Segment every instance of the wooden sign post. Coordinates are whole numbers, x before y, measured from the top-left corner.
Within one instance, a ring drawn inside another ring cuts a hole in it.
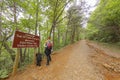
[[[16,31],[14,37],[12,48],[13,46],[13,48],[17,48],[18,49],[17,52],[15,59],[15,61],[13,67],[13,71],[12,75],[15,75],[18,67],[19,59],[20,53],[19,48],[35,48],[39,47],[40,37],[35,35],[30,34],[18,31]]]

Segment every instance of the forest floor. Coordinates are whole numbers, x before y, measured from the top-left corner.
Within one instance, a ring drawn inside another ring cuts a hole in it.
[[[70,45],[67,46],[63,48],[58,51],[54,52],[54,53],[52,56],[52,61],[51,61],[49,66],[46,66],[46,59],[43,59],[41,68],[33,65],[26,67],[26,69],[22,71],[18,71],[16,75],[9,78],[6,80],[120,80],[120,54],[114,53],[113,54],[117,54],[117,57],[113,55],[108,55],[110,54],[108,52],[112,53],[112,51],[109,51],[105,49],[100,46],[99,46],[93,42],[88,41],[84,40],[82,40],[74,44]]]

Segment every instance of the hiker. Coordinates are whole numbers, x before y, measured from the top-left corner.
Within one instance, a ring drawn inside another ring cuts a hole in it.
[[[41,66],[42,56],[42,54],[41,53],[37,53],[36,56],[36,64],[37,66]]]
[[[51,60],[51,56],[50,56],[52,48],[53,45],[51,39],[50,41],[50,37],[48,37],[48,38],[44,45],[45,47],[45,54],[47,58],[47,62],[46,65],[49,65],[49,63]]]

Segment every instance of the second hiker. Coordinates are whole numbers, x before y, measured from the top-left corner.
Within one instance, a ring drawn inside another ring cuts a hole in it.
[[[49,63],[51,60],[51,56],[50,56],[53,45],[52,40],[51,42],[50,37],[48,37],[48,38],[44,45],[45,47],[45,54],[47,58],[47,64],[45,65],[49,65]]]

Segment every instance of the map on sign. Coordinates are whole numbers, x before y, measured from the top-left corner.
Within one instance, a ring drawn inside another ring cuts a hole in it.
[[[30,48],[35,47],[33,48],[38,47],[39,47],[40,37],[35,35],[30,34],[18,31],[16,31],[14,36],[13,45],[12,47],[15,48]]]

